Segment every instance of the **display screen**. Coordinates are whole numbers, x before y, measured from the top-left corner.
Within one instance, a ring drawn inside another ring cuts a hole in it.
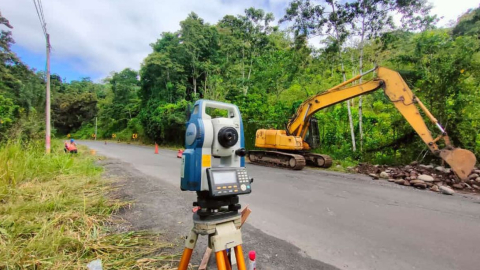
[[[229,184],[233,184],[237,182],[236,179],[236,171],[215,171],[214,173],[213,171],[214,184],[216,185]]]

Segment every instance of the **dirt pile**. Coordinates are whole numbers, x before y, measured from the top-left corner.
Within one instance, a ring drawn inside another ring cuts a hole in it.
[[[356,172],[366,174],[372,177],[374,180],[383,179],[402,185],[409,186],[420,189],[428,189],[435,192],[440,192],[444,194],[450,195],[454,194],[454,190],[472,193],[480,193],[480,171],[478,168],[474,168],[466,181],[461,181],[454,173],[451,169],[439,166],[419,164],[414,162],[409,165],[403,166],[372,165],[368,164],[360,164],[356,167],[348,169]]]

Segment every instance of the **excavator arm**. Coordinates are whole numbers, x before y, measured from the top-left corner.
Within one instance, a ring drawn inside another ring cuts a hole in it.
[[[417,133],[432,152],[439,156],[449,164],[452,169],[462,180],[466,179],[476,163],[476,159],[473,153],[467,150],[453,147],[446,132],[437,120],[414,94],[402,78],[399,73],[384,67],[377,67],[363,74],[357,76],[334,87],[324,92],[311,97],[301,104],[296,113],[287,125],[287,134],[300,137],[304,140],[308,130],[308,126],[313,115],[318,111],[322,109],[352,98],[372,92],[382,88],[386,95]],[[433,138],[418,109],[417,105],[425,114],[437,127],[441,133],[438,137]],[[345,86],[360,79],[360,78],[376,70],[377,75],[375,79],[353,86],[344,88]],[[440,150],[437,142],[443,138],[446,147]]]

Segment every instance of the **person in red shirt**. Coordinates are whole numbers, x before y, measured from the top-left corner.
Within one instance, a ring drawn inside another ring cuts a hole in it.
[[[77,147],[75,142],[74,139],[70,139],[70,141],[66,141],[65,144],[64,152],[65,150],[66,154],[67,152],[72,153],[77,153]]]

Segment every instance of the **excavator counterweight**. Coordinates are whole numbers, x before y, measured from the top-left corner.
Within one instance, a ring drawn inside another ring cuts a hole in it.
[[[248,156],[252,163],[279,166],[297,170],[301,169],[308,163],[318,167],[329,168],[332,164],[332,159],[327,155],[308,152],[317,144],[312,138],[318,139],[318,128],[313,114],[322,109],[364,94],[370,93],[379,89],[383,89],[385,94],[416,132],[432,152],[447,162],[460,179],[465,180],[474,167],[476,162],[475,154],[467,150],[453,147],[445,130],[419,99],[414,94],[402,78],[399,73],[384,67],[377,67],[336,86],[326,91],[309,98],[302,103],[288,123],[286,130],[277,130],[259,129],[256,133],[255,147],[267,149],[249,151]],[[434,139],[417,107],[418,106],[430,120],[439,129],[441,134]],[[372,80],[357,85],[346,87],[351,83],[374,71],[376,72],[376,77]],[[437,142],[441,139],[445,140],[445,148],[440,150]]]

